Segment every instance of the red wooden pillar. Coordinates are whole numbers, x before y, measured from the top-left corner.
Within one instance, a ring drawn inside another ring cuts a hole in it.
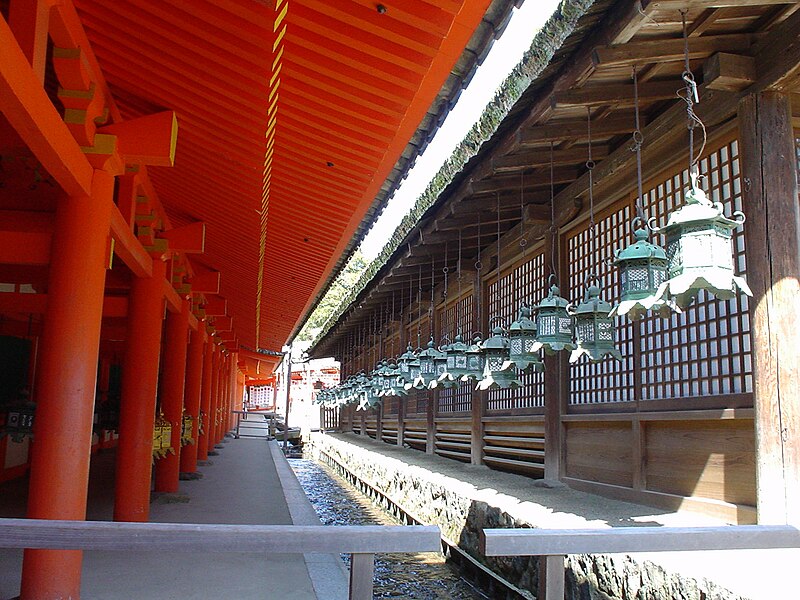
[[[198,330],[192,331],[188,350],[186,380],[185,385],[185,403],[186,413],[192,417],[193,428],[192,435],[194,442],[182,448],[180,459],[180,472],[196,472],[197,466],[198,450],[200,442],[198,431],[198,417],[201,407],[201,387],[203,371],[204,348],[205,344],[204,339],[205,334],[202,328],[202,324],[198,324]]]
[[[217,434],[218,404],[219,395],[218,394],[220,354],[219,346],[212,341],[212,353],[211,382],[210,391],[211,395],[210,404],[207,443],[207,451],[212,452],[217,442],[216,432]]]
[[[212,419],[211,407],[212,389],[212,370],[213,366],[212,362],[213,350],[214,345],[212,340],[204,331],[202,336],[206,339],[203,345],[203,366],[201,390],[201,396],[200,413],[203,419],[202,428],[202,433],[198,433],[197,444],[197,459],[205,461],[208,457],[208,453]]]
[[[149,508],[153,436],[164,308],[163,290],[166,268],[163,260],[155,259],[153,263],[153,273],[151,277],[137,278],[133,280],[129,299],[127,348],[123,366],[121,392],[120,425],[117,458],[114,516],[115,521],[147,522],[149,515]]]
[[[96,405],[103,403],[108,402],[108,395],[110,384],[110,379],[111,359],[107,356],[100,357],[97,388],[98,396],[95,400]],[[106,438],[109,434],[105,429],[101,429],[98,434],[99,436],[99,448],[102,449],[107,446]]]
[[[96,171],[92,183],[92,197],[60,199],[57,206],[49,273],[47,309],[38,359],[35,388],[37,405],[34,429],[36,442],[33,448],[27,514],[28,518],[85,520],[95,392],[106,268],[108,264],[108,244],[114,180],[108,173]],[[79,597],[82,553],[78,551],[52,550],[25,550],[22,573],[21,598],[37,600]]]
[[[168,313],[166,321],[166,336],[161,390],[163,415],[171,425],[171,446],[175,452],[156,461],[155,470],[155,491],[164,492],[178,492],[181,445],[181,437],[186,371],[187,346],[189,327],[189,302],[183,300],[180,313]]]

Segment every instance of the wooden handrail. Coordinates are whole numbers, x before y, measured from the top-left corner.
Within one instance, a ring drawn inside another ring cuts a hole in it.
[[[155,523],[18,519],[0,519],[0,547],[20,548],[102,550],[167,550],[186,551],[205,550],[250,552],[261,551],[275,553],[374,553],[440,551],[440,529],[435,526],[319,526]]]
[[[15,519],[0,519],[0,548],[19,548],[119,551],[145,550],[258,552],[282,554],[321,553],[331,554],[348,553],[352,555],[349,600],[372,600],[375,553],[437,552],[441,550],[440,529],[436,526],[321,526],[149,523]]]
[[[602,554],[648,552],[755,549],[800,548],[800,529],[786,525],[745,525],[741,526],[697,527],[626,527],[603,529],[485,529],[481,532],[481,548],[485,556],[545,556],[546,600],[562,600],[564,596],[564,556],[571,554]]]
[[[750,549],[800,548],[800,529],[790,526],[745,525],[741,526],[697,527],[624,527],[604,529],[484,529],[482,535],[482,548],[486,556],[522,556],[645,552]]]

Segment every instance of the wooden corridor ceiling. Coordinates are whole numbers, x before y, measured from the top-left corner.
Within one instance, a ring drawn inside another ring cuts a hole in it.
[[[278,351],[318,294],[438,93],[490,5],[490,0],[405,0],[380,4],[364,0],[125,0],[75,0],[75,5],[110,90],[125,120],[169,109],[177,112],[180,128],[174,168],[150,168],[150,177],[174,228],[197,221],[206,222],[206,251],[198,262],[222,273],[221,288],[242,345]]]
[[[588,145],[587,114],[591,114],[594,191],[597,212],[635,187],[635,155],[631,150],[631,136],[634,126],[632,68],[637,67],[643,138],[643,172],[645,180],[657,176],[687,152],[686,106],[675,94],[683,85],[684,47],[681,11],[685,11],[691,68],[699,86],[700,103],[694,107],[708,129],[710,139],[730,132],[740,96],[748,90],[778,89],[793,92],[797,123],[800,127],[800,66],[798,36],[800,29],[800,3],[790,0],[595,0],[547,66],[522,95],[493,136],[463,168],[372,280],[311,351],[312,356],[328,356],[352,345],[353,335],[368,330],[393,302],[423,287],[422,306],[426,306],[431,285],[442,286],[442,268],[446,262],[452,274],[457,267],[457,248],[461,247],[467,287],[472,284],[474,260],[480,255],[484,276],[497,268],[497,231],[503,235],[500,262],[504,264],[518,251],[524,217],[526,242],[537,242],[549,235],[552,215],[557,227],[564,227],[574,219],[587,216],[589,176],[586,166]],[[554,200],[551,205],[551,143],[552,147]],[[731,59],[750,68],[729,67]]]

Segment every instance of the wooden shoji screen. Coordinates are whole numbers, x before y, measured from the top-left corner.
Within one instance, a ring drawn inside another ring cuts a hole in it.
[[[472,310],[473,310],[473,295],[469,293],[448,303],[440,312],[440,339],[448,339],[451,343],[457,334],[461,333],[465,343],[469,343],[470,336],[474,327]],[[471,382],[460,382],[458,387],[443,389],[438,393],[437,413],[446,413],[470,411],[472,394],[475,384]]]
[[[702,397],[750,393],[752,389],[752,355],[750,343],[750,318],[748,297],[742,294],[728,301],[717,300],[702,291],[696,301],[682,314],[667,319],[649,318],[640,323],[641,344],[642,400]],[[700,172],[705,175],[702,186],[713,201],[722,203],[726,216],[743,209],[737,143],[734,139],[700,161]],[[660,225],[665,222],[667,214],[682,202],[682,194],[688,187],[688,173],[684,171],[648,189],[645,195],[647,214],[658,218]],[[746,276],[745,247],[745,228],[736,228],[733,237],[734,264],[737,274]]]
[[[747,405],[752,391],[752,357],[750,341],[750,318],[748,297],[741,295],[729,301],[715,300],[702,291],[696,301],[682,314],[668,318],[648,317],[637,323],[620,318],[616,319],[617,345],[623,355],[623,362],[608,360],[595,364],[582,361],[570,367],[570,406],[639,401],[666,401],[672,408],[692,408],[702,396],[704,407],[728,406],[731,396],[740,396],[737,405]],[[602,279],[604,299],[614,304],[619,296],[617,269],[607,263],[617,249],[630,243],[630,220],[634,212],[635,194],[601,214],[597,220],[597,256],[591,260],[588,224],[584,223],[566,236],[570,298],[577,301],[587,273],[594,267]],[[707,154],[700,164],[700,172],[705,175],[702,186],[713,200],[722,202],[726,216],[742,208],[742,203],[737,141],[733,140],[723,144]],[[684,190],[688,189],[687,171],[645,185],[645,213],[663,225],[669,212],[682,203]],[[734,232],[732,247],[737,274],[745,275],[744,233],[741,228]],[[663,236],[655,235],[652,241],[664,245]]]
[[[515,267],[506,271],[499,280],[495,279],[487,286],[488,318],[500,317],[503,326],[507,328],[516,317],[519,306],[523,300],[533,305],[538,304],[544,296],[547,282],[543,249],[531,251],[530,258]],[[544,406],[544,374],[529,372],[518,376],[524,385],[517,389],[491,390],[488,395],[487,410],[491,412],[530,409],[534,412]]]
[[[425,347],[430,337],[430,320],[427,314],[421,317],[421,319],[412,321],[409,325],[407,338],[413,348],[418,348],[418,338],[420,346]],[[427,390],[417,390],[411,389],[406,399],[406,414],[426,414],[428,405],[432,393]]]

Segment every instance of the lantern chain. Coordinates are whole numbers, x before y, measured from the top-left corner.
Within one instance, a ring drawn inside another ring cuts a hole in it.
[[[448,290],[448,275],[449,271],[448,262],[448,244],[446,240],[445,244],[444,265],[442,269],[443,275],[443,284],[444,282],[442,297],[445,304],[447,300]]]
[[[500,218],[500,202],[499,193],[496,193],[496,205],[497,221],[496,225],[497,247],[497,269],[496,292],[495,296],[496,302],[495,308],[496,312],[495,319],[501,319],[501,249]]]
[[[458,292],[456,308],[456,322],[454,327],[456,334],[460,334],[461,324],[461,316],[459,308],[462,292],[462,263],[461,265],[462,257],[462,232],[459,228],[458,237],[458,251],[457,272]]]
[[[474,265],[476,272],[476,277],[477,285],[481,285],[481,271],[483,266],[481,260],[482,239],[481,218],[481,214],[478,210],[478,236],[476,261]],[[483,310],[482,302],[478,302],[477,310],[475,310],[475,333],[480,333],[482,338],[482,329],[481,325],[482,321],[482,308]]]
[[[684,48],[684,70],[682,74],[682,78],[686,85],[684,90],[678,92],[678,96],[686,102],[687,108],[687,126],[689,134],[689,176],[698,175],[697,164],[704,151],[707,139],[706,128],[694,111],[694,105],[700,102],[696,82],[690,68],[688,34],[686,18],[686,11],[682,9],[681,14]],[[695,127],[700,127],[703,135],[703,141],[699,151],[695,155],[694,148],[694,131]]]
[[[417,347],[421,349],[421,310],[422,288],[422,268],[421,264],[419,268],[418,291],[418,301],[417,340]]]
[[[596,226],[594,213],[593,190],[594,181],[593,178],[593,171],[596,165],[592,158],[591,116],[591,108],[587,106],[587,121],[588,153],[588,158],[586,162],[586,167],[588,171],[589,179],[589,186],[588,190],[590,211],[589,212],[590,219],[589,223],[590,231],[590,255],[594,265],[595,264],[596,242]],[[597,279],[597,272],[589,273],[588,279]]]
[[[640,127],[640,113],[638,89],[638,76],[636,66],[633,66],[632,73],[634,88],[635,129],[632,135],[632,149],[636,154],[637,178],[637,196],[635,205],[637,216],[641,221],[642,225],[646,224],[643,201],[642,176],[642,165],[641,152],[644,139]]]
[[[550,198],[551,220],[550,224],[551,244],[550,258],[551,262],[551,279],[555,278],[556,283],[558,281],[556,263],[556,250],[558,229],[555,222],[555,205],[554,182],[554,144],[552,140],[550,143]]]
[[[435,277],[435,260],[432,256],[431,261],[431,282],[430,299],[430,303],[428,311],[429,325],[430,338],[433,339],[434,334],[433,329],[433,316],[435,297],[434,299]]]

